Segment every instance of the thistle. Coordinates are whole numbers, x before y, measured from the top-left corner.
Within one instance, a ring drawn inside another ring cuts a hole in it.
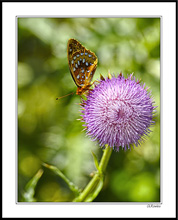
[[[126,78],[120,73],[117,77],[109,75],[106,79],[102,75],[100,79],[93,90],[88,92],[87,100],[82,100],[81,106],[83,107],[81,111],[82,113],[82,121],[86,123],[84,125],[87,131],[87,135],[90,136],[93,141],[97,141],[101,147],[105,148],[105,145],[109,145],[109,146],[117,151],[121,148],[126,150],[131,148],[131,146],[138,146],[144,141],[151,131],[150,127],[155,123],[153,119],[156,107],[154,104],[153,98],[147,87],[138,80],[134,79],[133,74]]]

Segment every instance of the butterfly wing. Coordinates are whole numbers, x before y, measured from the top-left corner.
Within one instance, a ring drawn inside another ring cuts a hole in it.
[[[88,50],[83,46],[76,40],[74,39],[70,39],[68,42],[68,58],[69,68],[74,81],[78,87],[86,87],[91,84],[90,83],[92,79],[96,69],[98,60],[95,54],[89,50]]]

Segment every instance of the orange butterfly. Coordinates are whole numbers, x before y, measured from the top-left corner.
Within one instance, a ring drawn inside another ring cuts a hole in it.
[[[74,39],[69,39],[67,47],[68,61],[70,72],[72,76],[74,81],[78,88],[77,89],[76,93],[77,95],[81,95],[88,90],[92,84],[91,85],[91,81],[94,75],[95,71],[97,67],[98,60],[96,55],[92,52],[84,47],[81,43]]]

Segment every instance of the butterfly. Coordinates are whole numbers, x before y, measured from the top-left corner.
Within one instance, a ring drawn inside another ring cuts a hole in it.
[[[97,67],[98,59],[96,55],[92,52],[84,47],[80,42],[74,39],[69,39],[67,47],[67,51],[68,59],[69,69],[74,81],[78,88],[77,89],[76,93],[77,95],[81,95],[88,90],[90,90],[91,84],[92,86],[91,81],[94,75],[95,71]]]

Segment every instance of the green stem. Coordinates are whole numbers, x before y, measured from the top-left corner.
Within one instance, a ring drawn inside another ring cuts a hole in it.
[[[95,174],[91,180],[80,195],[72,201],[75,202],[81,202],[90,201],[90,202],[94,200],[101,190],[103,185],[104,177],[105,172],[112,152],[112,147],[111,149],[108,145],[105,149],[99,165],[99,170]]]
[[[99,167],[102,173],[104,173],[107,167],[112,151],[112,147],[111,149],[108,145],[106,148],[107,149],[105,149],[99,165]]]

